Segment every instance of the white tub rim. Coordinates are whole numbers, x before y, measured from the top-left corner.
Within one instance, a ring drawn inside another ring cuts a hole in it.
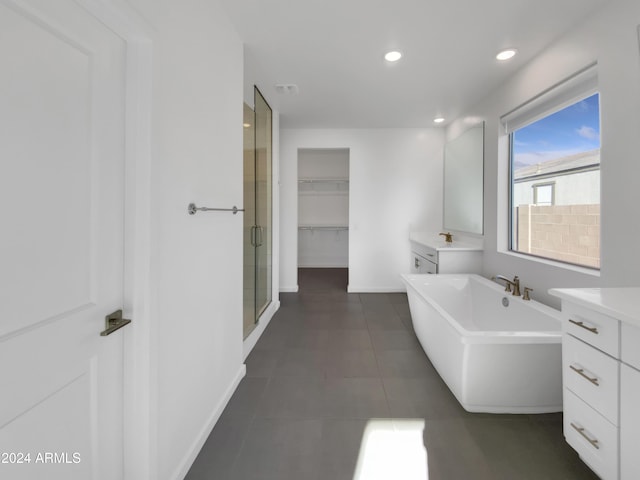
[[[526,301],[519,297],[503,292],[500,285],[478,274],[401,274],[402,279],[406,286],[437,311],[441,316],[447,320],[447,324],[457,332],[461,343],[470,344],[507,344],[562,343],[562,332],[561,311],[533,300]],[[558,330],[546,331],[509,331],[493,330],[489,331],[471,330],[466,329],[435,301],[427,297],[414,285],[413,280],[417,278],[473,278],[513,301],[526,303],[525,307],[538,310],[543,314],[554,318],[558,323]]]

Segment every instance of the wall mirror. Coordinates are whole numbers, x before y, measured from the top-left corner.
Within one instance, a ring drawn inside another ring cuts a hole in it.
[[[467,130],[456,138],[446,143],[444,154],[444,229],[483,235],[483,178],[484,156],[484,121]]]

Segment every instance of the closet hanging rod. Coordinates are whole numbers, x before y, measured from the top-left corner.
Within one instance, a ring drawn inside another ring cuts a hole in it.
[[[309,231],[318,230],[329,230],[342,231],[346,231],[350,229],[346,226],[299,226],[298,229],[301,230],[311,230]]]
[[[218,208],[202,207],[198,207],[193,203],[188,204],[188,211],[189,215],[195,215],[199,211],[231,211],[234,215],[240,212],[244,212],[244,209],[238,209],[235,205],[231,208]]]

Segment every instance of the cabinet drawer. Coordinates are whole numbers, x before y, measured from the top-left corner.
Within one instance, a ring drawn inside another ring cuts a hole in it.
[[[615,319],[599,313],[568,302],[563,302],[562,313],[564,318],[563,327],[566,332],[590,344],[614,357],[619,358],[619,321]]]
[[[412,252],[411,263],[411,273],[428,273],[433,274],[437,273],[437,264],[421,255],[415,252]]]
[[[621,325],[621,360],[626,363],[640,370],[640,328],[632,326],[623,322]]]
[[[618,423],[619,362],[600,351],[569,335],[564,334],[563,339],[563,382],[565,386],[614,424]]]
[[[430,262],[438,263],[438,251],[434,248],[412,241],[411,244],[412,248],[412,252],[413,252],[428,259]]]
[[[564,388],[564,423],[563,427],[565,439],[578,453],[583,461],[597,474],[604,480],[616,480],[618,476],[618,428],[609,422],[601,415],[576,396],[569,390]]]
[[[416,274],[420,273],[420,268],[422,263],[423,257],[414,252],[411,252],[411,256],[410,269],[411,274]]]

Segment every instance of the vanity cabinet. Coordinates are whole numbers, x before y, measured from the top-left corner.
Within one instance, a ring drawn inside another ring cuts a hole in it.
[[[411,248],[410,267],[410,273],[429,273],[433,274],[440,273],[481,273],[482,265],[482,246],[454,241],[453,245],[448,245],[435,234],[411,234],[410,239]]]
[[[552,289],[549,293],[562,298],[563,336],[563,371],[564,433],[566,441],[576,450],[584,462],[604,480],[640,480],[640,457],[638,448],[640,437],[640,289]]]
[[[416,274],[421,274],[425,273],[430,274],[436,274],[438,265],[434,262],[435,258],[433,257],[428,258],[412,250],[411,255],[411,273]]]
[[[579,454],[582,459],[604,480],[618,480],[618,425],[619,369],[618,350],[619,322],[616,320],[563,301],[563,372],[564,434],[567,441]]]
[[[620,440],[621,480],[635,480],[640,479],[640,434],[640,326],[633,326],[626,323],[621,323],[621,370],[620,380],[621,384],[620,407]]]
[[[621,367],[620,425],[620,448],[621,474],[620,478],[623,480],[635,480],[640,479],[640,459],[638,458],[640,454],[640,371],[633,368],[623,363]]]

